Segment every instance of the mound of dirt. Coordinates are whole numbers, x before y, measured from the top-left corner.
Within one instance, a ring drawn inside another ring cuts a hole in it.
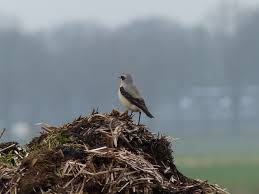
[[[142,193],[146,194],[153,193],[214,193],[223,194],[227,193],[216,185],[211,185],[205,181],[190,179],[179,172],[174,164],[173,155],[171,147],[171,141],[169,137],[156,135],[150,132],[146,126],[134,124],[126,112],[124,113],[114,110],[108,114],[100,114],[94,111],[87,117],[80,117],[72,122],[59,127],[55,127],[45,124],[41,136],[35,138],[27,145],[26,149],[17,149],[17,143],[11,142],[6,146],[15,145],[8,148],[8,153],[3,144],[0,144],[0,193],[16,193],[20,194],[41,193],[107,193]],[[16,158],[15,163],[8,163],[7,157]],[[1,151],[3,148],[5,152]]]

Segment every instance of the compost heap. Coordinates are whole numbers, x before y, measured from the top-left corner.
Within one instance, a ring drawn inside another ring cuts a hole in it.
[[[72,122],[56,128],[45,123],[42,127],[43,131],[40,136],[35,138],[24,148],[20,147],[17,143],[13,142],[4,143],[0,144],[0,193],[16,193],[20,194],[41,193],[133,193],[193,193],[197,194],[202,193],[214,193],[223,194],[227,193],[216,185],[212,185],[204,181],[188,178],[179,172],[174,164],[170,138],[154,134],[149,131],[145,125],[135,125],[127,112],[123,113],[115,110],[108,114],[100,114],[94,110],[88,117],[80,117]]]

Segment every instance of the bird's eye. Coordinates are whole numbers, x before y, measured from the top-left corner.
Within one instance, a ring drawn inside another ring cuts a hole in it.
[[[125,76],[121,76],[121,79],[124,80],[125,80]]]

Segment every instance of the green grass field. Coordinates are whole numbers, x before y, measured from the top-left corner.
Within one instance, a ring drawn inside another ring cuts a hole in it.
[[[231,193],[238,193],[242,194],[249,193],[259,193],[259,164],[212,164],[214,165],[202,166],[194,166],[178,165],[178,168],[187,176],[204,180],[207,180],[212,183],[217,183],[222,187],[227,189]]]
[[[235,139],[231,138],[221,139],[219,142],[217,138],[203,140],[199,138],[190,140],[183,139],[179,144],[176,141],[174,144],[176,149],[175,157],[176,165],[183,174],[189,177],[205,180],[207,180],[211,183],[217,183],[231,193],[238,194],[259,194],[259,143],[257,137],[252,137],[248,139],[244,138],[240,142],[240,138]],[[248,142],[244,147],[243,142]]]

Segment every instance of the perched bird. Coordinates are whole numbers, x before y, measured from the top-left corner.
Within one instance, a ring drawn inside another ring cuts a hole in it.
[[[139,92],[137,88],[133,83],[133,80],[131,75],[129,74],[122,74],[119,78],[121,79],[120,88],[119,86],[118,94],[120,102],[124,105],[127,109],[132,111],[131,114],[134,112],[139,112],[139,115],[138,124],[140,123],[141,113],[142,110],[148,117],[153,118],[154,118],[152,114],[149,111],[147,107],[143,98],[141,97]]]

